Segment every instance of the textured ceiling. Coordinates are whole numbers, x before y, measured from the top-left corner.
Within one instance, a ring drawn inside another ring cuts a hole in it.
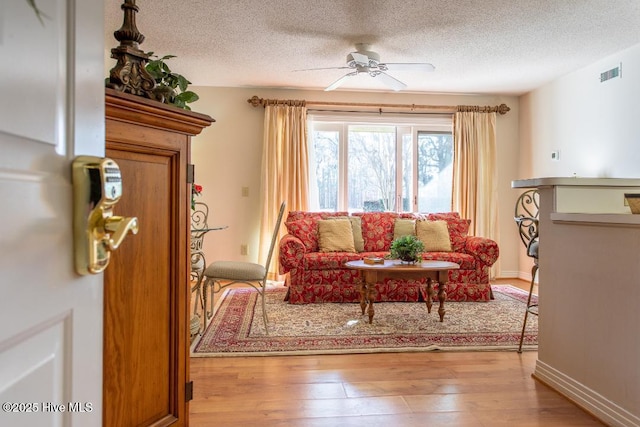
[[[390,74],[407,84],[407,92],[522,94],[560,76],[585,66],[614,53],[640,43],[640,1],[636,0],[325,0],[138,0],[140,11],[136,17],[138,29],[146,38],[140,48],[145,51],[177,55],[168,63],[173,70],[186,76],[194,85],[209,86],[323,89],[344,74],[346,70],[294,71],[300,69],[344,66],[347,54],[355,50],[355,43],[370,43],[383,62],[430,62],[437,68],[434,72],[395,71]],[[105,0],[105,50],[118,45],[112,34],[122,25],[121,0]],[[340,89],[389,91],[378,78],[361,75],[351,79]]]

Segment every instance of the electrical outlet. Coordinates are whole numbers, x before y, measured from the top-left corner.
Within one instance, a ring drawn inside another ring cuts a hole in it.
[[[551,152],[551,160],[554,161],[559,161],[559,158],[560,154],[559,150],[556,150]]]
[[[248,253],[248,248],[247,244],[241,244],[240,249],[240,254],[243,255],[247,255]]]

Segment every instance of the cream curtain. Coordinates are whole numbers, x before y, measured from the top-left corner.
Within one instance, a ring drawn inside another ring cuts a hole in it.
[[[459,212],[463,218],[471,219],[470,234],[489,238],[499,242],[498,236],[497,163],[496,134],[496,112],[460,111],[454,114],[454,126],[453,137],[454,141],[453,190],[453,210]],[[491,272],[498,271],[497,262]]]
[[[269,105],[265,107],[263,147],[262,164],[262,184],[261,188],[262,202],[262,210],[260,230],[259,262],[266,261],[280,205],[284,200],[287,204],[286,212],[293,210],[308,210],[308,155],[306,118],[307,110],[301,101],[300,105]],[[275,277],[278,267],[278,257],[276,245],[270,267],[270,276]],[[280,237],[285,234],[285,226],[280,227]]]

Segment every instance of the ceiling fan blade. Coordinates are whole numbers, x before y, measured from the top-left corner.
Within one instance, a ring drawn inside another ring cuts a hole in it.
[[[329,91],[333,90],[337,88],[341,85],[350,77],[354,76],[358,74],[357,72],[353,72],[351,73],[345,74],[345,75],[341,77],[326,88],[323,90],[328,91]]]
[[[397,71],[420,71],[431,72],[435,70],[435,68],[432,64],[428,63],[386,63],[384,64],[379,64],[386,66],[388,70]]]
[[[388,86],[395,91],[399,91],[405,88],[406,86],[407,85],[400,81],[395,78],[384,72],[378,72],[380,73],[375,75],[378,77],[382,80],[384,84]]]
[[[303,69],[291,70],[294,72],[307,71],[324,70],[343,69],[350,69],[352,68],[347,66],[344,66],[340,67],[335,67],[315,68]]]

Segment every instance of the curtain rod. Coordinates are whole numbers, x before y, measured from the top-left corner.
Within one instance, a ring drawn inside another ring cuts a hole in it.
[[[289,100],[266,99],[254,96],[246,101],[254,107],[271,105],[310,106],[325,106],[348,107],[378,108],[381,112],[382,108],[390,108],[412,110],[419,110],[417,109],[436,111],[447,113],[453,113],[458,111],[495,112],[504,115],[511,109],[505,104],[501,104],[497,106],[465,106],[461,105],[457,106],[430,105],[410,104],[362,103],[339,102],[321,101]]]

